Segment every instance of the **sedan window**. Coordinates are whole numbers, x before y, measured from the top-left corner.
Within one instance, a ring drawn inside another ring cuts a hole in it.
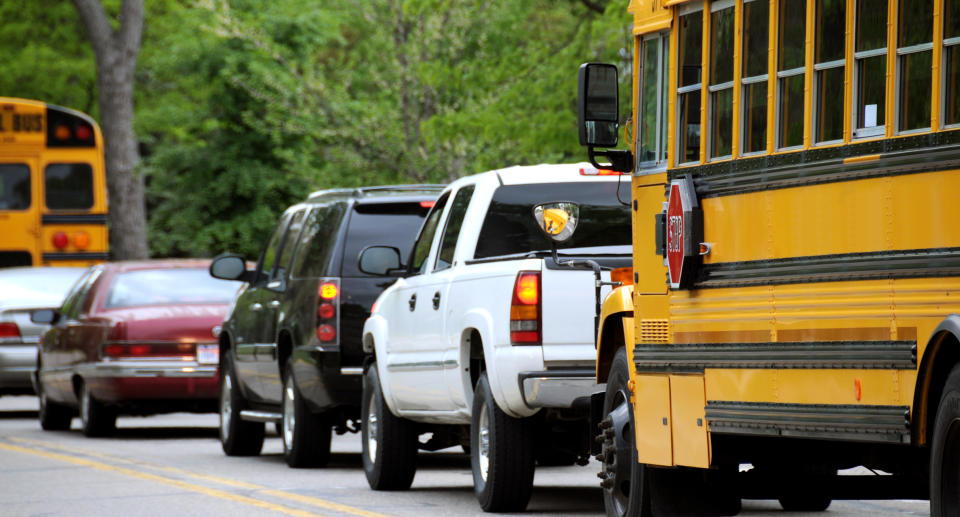
[[[206,269],[160,269],[131,271],[119,274],[114,277],[104,308],[116,308],[138,306],[181,304],[211,304],[228,303],[242,283],[234,281],[225,282],[211,277]]]

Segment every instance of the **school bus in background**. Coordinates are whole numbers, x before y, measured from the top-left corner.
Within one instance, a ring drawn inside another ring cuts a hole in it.
[[[108,260],[107,193],[102,133],[96,122],[86,114],[38,101],[0,97],[0,267],[23,266],[84,266]]]
[[[633,0],[633,119],[636,123],[630,150],[615,150],[619,132],[616,66],[593,63],[581,66],[578,108],[580,138],[595,165],[632,173],[634,285],[617,288],[604,302],[598,335],[597,378],[607,383],[605,396],[595,400],[607,515],[736,514],[743,498],[777,498],[786,510],[822,511],[835,499],[930,498],[931,516],[960,516],[960,110],[960,0]],[[838,475],[838,470],[864,466],[869,475]]]

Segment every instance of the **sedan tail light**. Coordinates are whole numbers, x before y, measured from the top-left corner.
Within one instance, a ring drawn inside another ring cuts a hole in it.
[[[156,358],[160,357],[167,358],[173,358],[179,360],[191,361],[195,359],[196,355],[196,348],[194,343],[138,343],[132,342],[130,343],[107,343],[102,347],[102,358]]]
[[[19,328],[17,324],[13,322],[0,322],[0,338],[20,338],[21,336]]]

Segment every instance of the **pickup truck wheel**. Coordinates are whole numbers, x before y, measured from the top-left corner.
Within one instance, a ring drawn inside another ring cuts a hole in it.
[[[405,490],[410,487],[416,472],[416,461],[418,450],[418,435],[415,423],[392,414],[384,399],[378,375],[376,363],[372,363],[364,374],[362,393],[362,413],[364,420],[361,427],[363,468],[370,487],[374,490]]]
[[[604,418],[600,424],[601,434],[597,437],[602,443],[602,451],[596,458],[603,464],[599,476],[602,480],[603,498],[606,515],[612,517],[636,516],[643,517],[651,517],[651,498],[646,466],[637,462],[637,453],[634,445],[633,414],[629,401],[630,395],[627,385],[630,371],[625,348],[620,348],[615,355],[608,374],[603,410]]]
[[[80,409],[80,413],[83,435],[90,437],[94,437],[107,436],[115,430],[117,416],[115,411],[95,399],[91,393],[88,385],[85,381],[81,386]]]
[[[533,449],[533,434],[530,420],[510,417],[498,407],[492,394],[485,371],[478,380],[474,395],[471,426],[471,463],[474,481],[474,490],[482,509],[488,512],[521,511],[525,509],[531,495],[535,468]]]
[[[930,459],[930,517],[960,516],[960,365],[956,365],[947,378],[943,392],[938,405],[934,427]]]
[[[291,359],[287,364],[283,391],[281,432],[284,458],[289,467],[298,468],[323,466],[330,460],[331,426],[326,423],[322,415],[313,413],[302,398],[295,383],[293,366]]]
[[[38,382],[37,386],[39,402],[39,419],[42,429],[46,431],[61,430],[69,430],[73,414],[69,407],[50,401],[45,392],[42,383]]]
[[[219,432],[222,448],[225,454],[229,456],[249,456],[258,455],[262,447],[264,436],[264,422],[247,422],[240,419],[239,414],[246,404],[236,382],[231,359],[228,355],[223,355],[221,361],[221,367],[219,413],[220,421]]]

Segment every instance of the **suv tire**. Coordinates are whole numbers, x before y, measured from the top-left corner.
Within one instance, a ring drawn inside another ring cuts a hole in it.
[[[288,466],[295,468],[314,467],[326,465],[330,458],[331,428],[322,415],[311,411],[299,392],[294,377],[293,358],[287,361],[285,372],[282,400],[282,419],[280,427],[284,458]]]
[[[362,458],[364,471],[370,487],[374,490],[405,490],[410,487],[416,472],[416,461],[418,450],[418,435],[415,423],[392,414],[384,399],[381,389],[376,362],[370,364],[363,377],[362,404]]]
[[[223,451],[227,456],[252,456],[257,455],[261,452],[264,436],[264,422],[248,422],[240,419],[240,412],[246,405],[237,383],[229,351],[225,351],[221,358],[221,366],[219,413],[220,420],[219,433]]]
[[[474,481],[474,491],[482,509],[488,512],[513,512],[525,510],[531,495],[535,468],[533,450],[533,433],[530,419],[514,418],[502,411],[496,404],[485,371],[479,378],[474,394],[471,425],[471,463]]]
[[[112,433],[116,428],[116,412],[95,399],[91,393],[87,383],[84,381],[81,387],[80,404],[80,413],[83,435],[90,437],[97,437],[106,436]]]
[[[42,383],[37,382],[37,386],[39,402],[39,410],[38,414],[41,427],[44,431],[65,430],[70,429],[73,412],[69,407],[53,402],[49,399],[44,391]]]

